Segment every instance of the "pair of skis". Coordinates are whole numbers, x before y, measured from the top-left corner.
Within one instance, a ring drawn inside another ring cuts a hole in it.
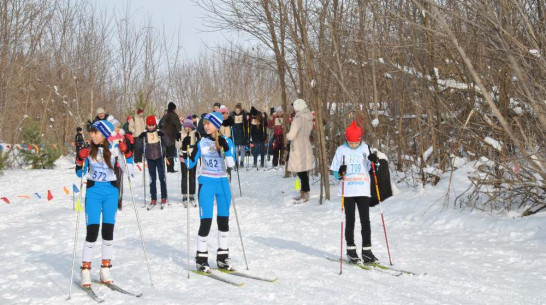
[[[276,277],[263,277],[247,273],[246,272],[232,271],[221,269],[212,269],[219,271],[223,273],[240,277],[252,279],[267,282],[275,282],[279,279]],[[194,270],[191,271],[194,273],[214,279],[228,284],[240,287],[244,285],[244,282],[239,282],[228,278],[216,273],[210,272],[210,273]]]
[[[384,265],[377,263],[367,263],[355,264],[351,262],[347,259],[343,259],[343,263],[357,267],[364,270],[370,270],[395,276],[408,275],[419,275],[413,272]],[[332,261],[339,262],[339,258],[335,258],[327,257],[328,260]]]
[[[143,293],[136,293],[128,291],[112,283],[111,284],[99,283],[104,285],[114,291],[120,292],[120,293],[136,297],[141,297]],[[98,297],[94,290],[90,287],[83,287],[79,285],[78,285],[81,289],[85,291],[89,297],[98,303],[103,303],[105,299]]]

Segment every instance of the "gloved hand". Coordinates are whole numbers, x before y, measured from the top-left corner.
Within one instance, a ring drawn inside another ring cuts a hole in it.
[[[377,164],[378,162],[379,164],[379,159],[375,153],[371,153],[373,154],[368,155],[368,160],[372,162]]]
[[[90,151],[91,150],[87,147],[80,149],[77,156],[76,160],[76,164],[81,166],[84,162],[84,161],[89,155]]]
[[[124,142],[120,142],[119,144],[119,148],[122,153],[126,153],[128,148],[126,143]]]
[[[180,141],[181,139],[181,133],[177,133],[176,141]]]
[[[225,157],[226,166],[229,168],[231,168],[235,167],[235,162],[232,156],[229,156]]]
[[[340,178],[343,178],[345,175],[347,170],[347,166],[345,165],[341,165],[338,170],[338,174]]]

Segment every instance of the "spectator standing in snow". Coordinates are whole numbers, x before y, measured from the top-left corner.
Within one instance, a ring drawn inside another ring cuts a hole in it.
[[[293,107],[295,111],[295,115],[292,121],[289,131],[286,136],[287,140],[291,141],[290,146],[290,156],[288,160],[288,171],[298,174],[301,184],[300,196],[294,198],[297,203],[309,201],[310,195],[310,189],[308,172],[313,168],[313,153],[311,143],[309,138],[313,128],[313,118],[312,114],[308,108],[306,102],[302,99],[298,99],[293,102]]]
[[[135,138],[134,149],[134,160],[137,164],[142,162],[143,145],[142,139],[138,138],[139,135],[143,133],[146,127],[144,116],[144,111],[139,108],[137,112],[132,121],[129,121],[129,130]]]
[[[282,155],[284,151],[284,147],[283,124],[283,114],[282,107],[280,106],[276,108],[276,109],[268,123],[268,127],[273,129],[273,159],[272,164],[274,167],[278,165],[283,165],[284,163],[282,160]]]
[[[232,134],[232,139],[235,145],[236,156],[238,160],[236,162],[240,168],[244,166],[245,148],[249,143],[248,140],[246,111],[242,109],[241,103],[238,103],[235,108],[231,115],[233,119]]]
[[[167,172],[171,173],[178,172],[174,169],[175,163],[175,159],[177,156],[175,142],[180,139],[180,135],[181,127],[180,119],[176,112],[175,113],[176,107],[175,103],[169,102],[167,112],[163,118],[163,122],[162,129],[165,135],[164,140],[164,144],[166,149],[167,163]]]

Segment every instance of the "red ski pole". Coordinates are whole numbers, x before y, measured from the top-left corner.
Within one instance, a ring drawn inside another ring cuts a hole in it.
[[[380,208],[381,218],[384,230],[385,240],[386,238],[386,244],[388,252],[389,260],[390,265],[393,265],[391,257],[386,228],[384,220],[380,195],[378,184],[377,175],[376,177],[375,163],[371,161],[373,176],[374,174],[375,186],[378,200]]]

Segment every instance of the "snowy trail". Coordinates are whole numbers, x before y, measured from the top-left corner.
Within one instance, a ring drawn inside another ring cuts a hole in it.
[[[428,275],[395,277],[376,272],[368,272],[345,264],[343,274],[339,276],[339,264],[325,259],[339,256],[340,201],[337,196],[322,205],[318,205],[318,183],[312,186],[312,200],[299,206],[292,203],[294,178],[283,179],[278,171],[242,171],[240,175],[244,197],[239,196],[236,175],[233,187],[250,270],[254,274],[280,277],[276,283],[269,283],[223,275],[246,284],[242,287],[235,287],[193,274],[187,279],[186,246],[186,211],[180,202],[180,173],[167,174],[170,207],[148,211],[142,208],[142,173],[136,171],[133,185],[155,286],[150,287],[128,186],[125,182],[124,210],[118,213],[114,242],[116,250],[112,272],[117,284],[130,291],[142,291],[144,295],[137,299],[95,284],[96,292],[110,304],[257,304],[546,304],[546,296],[543,291],[546,280],[546,214],[516,219],[448,208],[441,212],[441,203],[434,204],[446,191],[442,185],[423,190],[403,189],[383,204],[394,266]],[[0,179],[0,196],[15,198],[12,203],[0,205],[0,289],[0,304],[95,304],[84,292],[73,285],[71,301],[67,301],[76,213],[72,211],[72,194],[66,195],[60,191],[64,185],[71,190],[72,183],[79,184],[69,161],[61,160],[56,170],[8,170]],[[388,260],[378,206],[371,210],[373,252],[386,264]],[[230,248],[233,261],[240,271],[246,271],[233,212],[230,221]],[[45,199],[17,199],[16,195],[27,194],[52,189],[55,197],[50,203]],[[195,251],[195,237],[199,224],[197,208],[191,208],[191,258]],[[209,240],[210,262],[214,266],[217,232],[214,220]],[[82,244],[85,234],[84,217],[81,213],[76,265],[80,265]],[[100,239],[95,249],[93,277],[97,281],[100,250]],[[462,170],[455,178],[456,192],[464,191],[466,184]],[[360,227],[358,223],[354,233],[358,246],[360,242]],[[79,281],[79,268],[74,278]]]

